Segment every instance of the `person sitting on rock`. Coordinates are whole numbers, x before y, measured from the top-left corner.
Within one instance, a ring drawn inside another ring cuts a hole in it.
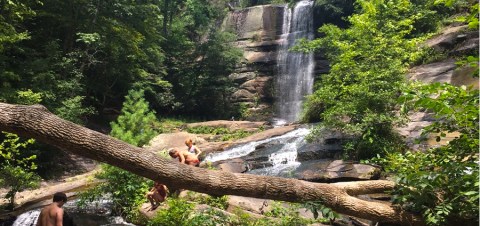
[[[193,146],[193,142],[192,139],[187,139],[185,142],[185,144],[188,148],[188,152],[189,152],[196,155],[197,159],[198,157],[202,152],[199,148],[194,145]]]
[[[151,204],[151,209],[149,210],[155,210],[161,203],[165,201],[167,194],[167,187],[163,184],[155,180],[154,185],[150,191],[146,194],[147,199],[149,200]]]
[[[191,153],[187,151],[181,151],[174,148],[172,148],[168,150],[169,154],[172,158],[178,158],[179,162],[182,163],[189,165],[196,166],[198,166],[200,162],[197,156],[197,155]]]

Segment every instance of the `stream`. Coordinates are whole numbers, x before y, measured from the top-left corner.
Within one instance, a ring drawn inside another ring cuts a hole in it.
[[[111,201],[107,200],[103,200],[94,202],[88,204],[84,207],[78,207],[76,200],[68,201],[63,207],[65,214],[64,225],[67,226],[73,225],[80,226],[136,226],[133,224],[127,223],[122,217],[118,216],[112,216],[111,209],[112,205]],[[28,211],[22,214],[17,217],[12,226],[35,226],[39,215],[42,208],[32,210]],[[74,221],[74,224],[70,223]],[[6,226],[9,224],[4,224]]]

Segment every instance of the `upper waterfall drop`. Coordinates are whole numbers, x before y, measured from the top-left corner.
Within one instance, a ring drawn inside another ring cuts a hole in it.
[[[299,120],[303,100],[305,96],[312,93],[314,78],[313,79],[314,61],[313,53],[308,53],[290,52],[289,49],[294,46],[297,40],[303,38],[310,40],[313,39],[313,1],[304,0],[297,3],[292,11],[287,5],[284,6],[282,32],[281,38],[281,44],[279,47],[277,58],[277,68],[278,72],[275,78],[275,91],[276,95],[275,106],[275,120],[277,124],[283,124],[287,122],[294,122]]]

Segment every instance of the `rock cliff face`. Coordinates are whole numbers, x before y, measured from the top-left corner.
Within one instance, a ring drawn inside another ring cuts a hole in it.
[[[445,55],[446,59],[431,63],[417,66],[410,69],[407,78],[412,81],[420,81],[426,83],[435,83],[433,82],[448,83],[458,86],[471,86],[476,89],[480,88],[478,77],[471,76],[478,68],[467,65],[458,65],[457,62],[469,55],[478,56],[479,40],[479,35],[478,30],[469,30],[466,25],[452,25],[442,30],[439,34],[425,42],[425,45],[432,48],[436,51]],[[426,142],[416,144],[414,140],[421,137],[421,132],[424,127],[429,125],[435,120],[432,116],[424,112],[417,112],[410,115],[410,122],[404,127],[398,129],[399,133],[406,137],[407,143],[414,149],[423,149],[443,145],[460,135],[457,133],[447,133],[446,137],[440,142],[435,142],[436,134],[429,135]]]
[[[273,112],[273,103],[275,95],[274,90],[274,77],[278,73],[277,64],[277,55],[281,41],[284,9],[285,5],[263,5],[230,12],[224,20],[222,27],[223,30],[231,31],[237,34],[236,46],[244,50],[243,60],[229,77],[236,85],[237,89],[232,96],[232,102],[240,106],[242,110],[242,116],[247,120],[260,121],[271,120]],[[328,63],[320,57],[316,57],[317,64],[315,76],[316,74],[328,71]]]

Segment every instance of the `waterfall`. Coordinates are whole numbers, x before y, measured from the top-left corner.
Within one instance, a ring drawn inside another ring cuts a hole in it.
[[[278,73],[275,78],[275,91],[277,98],[275,102],[276,119],[275,120],[277,124],[284,124],[287,122],[296,122],[299,118],[304,96],[312,93],[313,85],[313,76],[314,64],[313,53],[308,53],[290,52],[289,49],[294,46],[297,40],[303,38],[311,40],[313,37],[313,1],[304,0],[297,3],[292,11],[287,5],[285,5],[283,15],[282,35],[280,36],[281,43],[279,47],[277,58],[277,65]]]

